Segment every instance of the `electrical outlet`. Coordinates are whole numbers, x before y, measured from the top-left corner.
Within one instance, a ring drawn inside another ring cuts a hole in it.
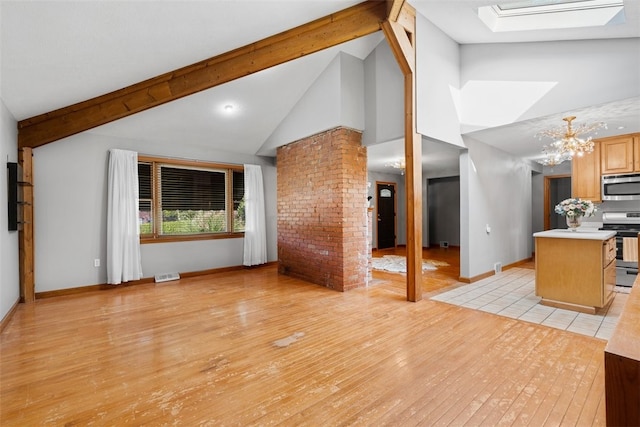
[[[94,259],[94,267],[100,267],[100,259]]]

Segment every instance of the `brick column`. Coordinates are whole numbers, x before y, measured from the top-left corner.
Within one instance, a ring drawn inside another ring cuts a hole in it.
[[[366,286],[368,274],[367,223],[366,148],[361,145],[361,132],[341,127],[314,135],[279,148],[277,153],[278,241],[279,272],[340,291]]]

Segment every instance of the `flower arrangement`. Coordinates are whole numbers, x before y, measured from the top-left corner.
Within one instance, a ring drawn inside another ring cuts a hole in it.
[[[564,200],[555,206],[555,212],[563,216],[573,217],[577,217],[581,216],[588,217],[593,216],[596,211],[595,205],[590,201],[586,200],[582,200],[578,198],[570,198]]]

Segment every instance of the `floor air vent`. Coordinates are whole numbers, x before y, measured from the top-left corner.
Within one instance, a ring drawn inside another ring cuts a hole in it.
[[[176,280],[180,279],[180,277],[178,273],[165,273],[167,274],[163,274],[155,275],[155,282],[158,283]]]
[[[449,246],[449,242],[447,241],[440,241],[440,247],[444,248],[448,248]]]

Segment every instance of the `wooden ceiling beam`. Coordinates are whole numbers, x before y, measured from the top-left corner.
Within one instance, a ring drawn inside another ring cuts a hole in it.
[[[395,57],[402,70],[403,74],[411,73],[415,72],[415,27],[416,13],[414,8],[403,0],[388,0],[388,8],[389,17],[383,24],[383,31]]]
[[[404,74],[413,73],[415,69],[415,58],[414,49],[402,26],[396,22],[388,21],[383,23],[383,30],[386,36],[392,51],[403,73]]]
[[[416,10],[410,4],[405,4],[401,10],[399,15],[397,21],[406,31],[409,38],[413,39],[415,33],[416,15]]]
[[[181,98],[319,51],[379,31],[382,23],[387,17],[387,3],[375,0],[368,0],[354,6],[259,41],[199,62],[138,83],[116,91],[18,122],[18,147],[37,147]]]
[[[406,0],[387,0],[387,19],[392,22],[396,22],[402,10]]]

